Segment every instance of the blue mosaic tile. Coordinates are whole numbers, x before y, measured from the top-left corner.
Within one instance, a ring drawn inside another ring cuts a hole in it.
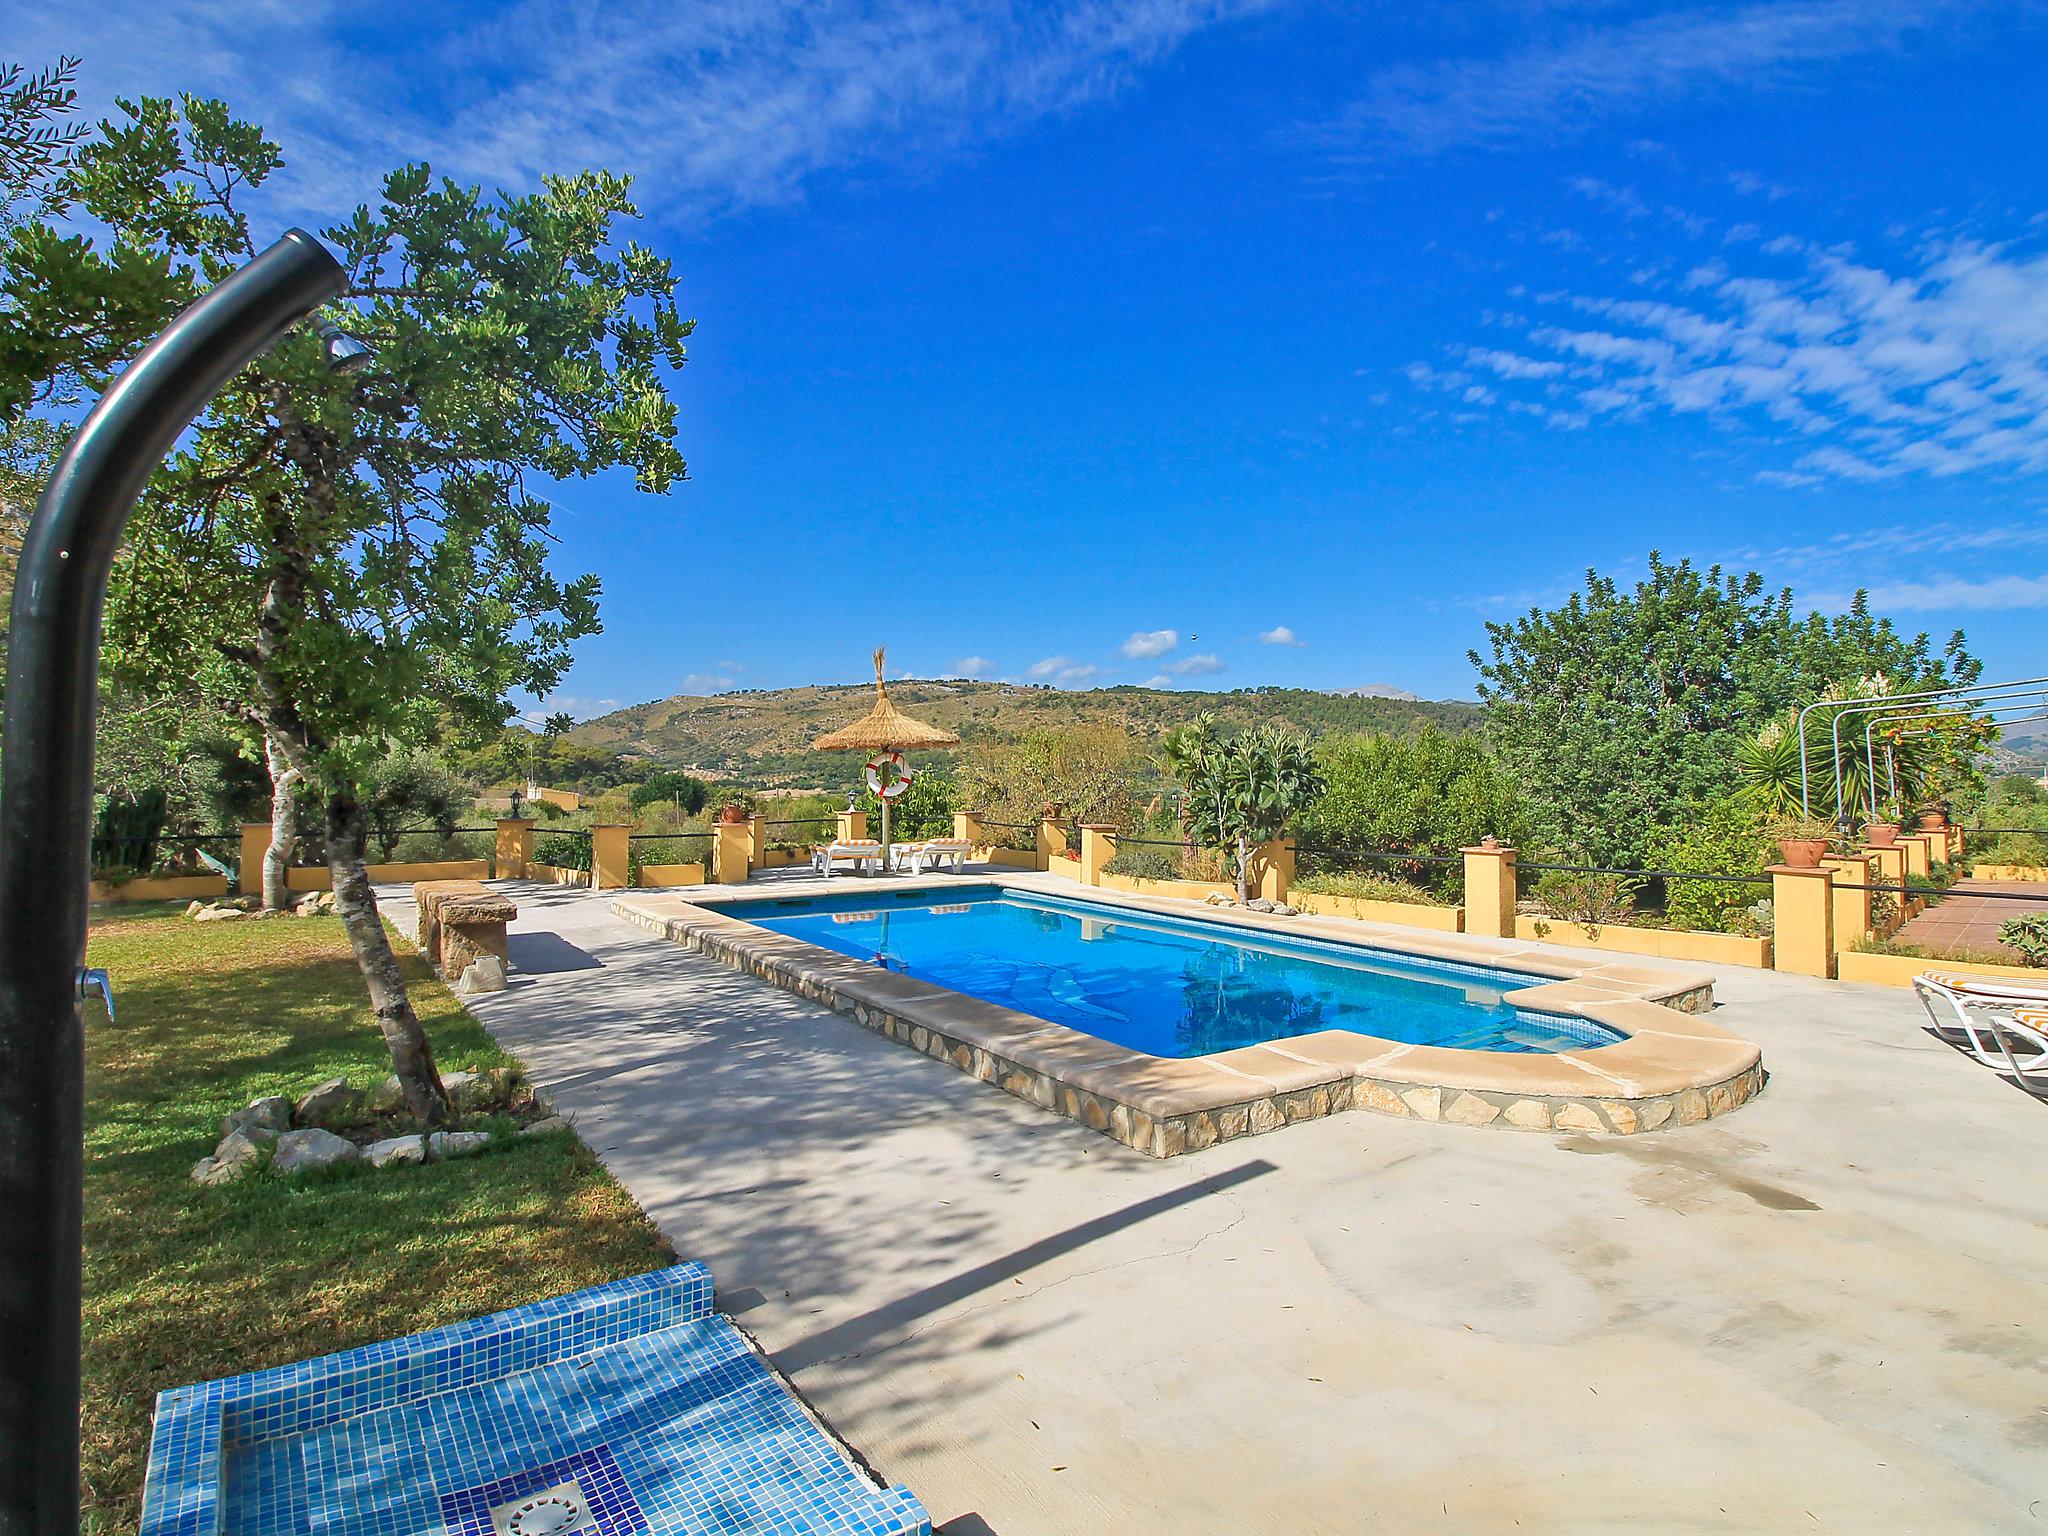
[[[907,1489],[877,1489],[851,1467],[731,1324],[713,1312],[709,1271],[689,1264],[404,1339],[161,1394],[145,1491],[142,1536],[489,1536],[489,1508],[568,1480],[582,1486],[601,1534],[770,1532],[797,1536],[927,1536],[930,1521]]]

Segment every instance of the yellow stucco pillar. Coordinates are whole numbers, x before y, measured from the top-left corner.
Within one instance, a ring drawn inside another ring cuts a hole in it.
[[[749,820],[750,838],[750,855],[751,867],[765,867],[768,842],[766,827],[766,817],[756,814]]]
[[[1115,854],[1117,845],[1115,826],[1108,824],[1084,824],[1081,829],[1080,879],[1091,887],[1101,885],[1103,871]]]
[[[1966,850],[1965,831],[1960,827],[1950,827],[1949,831],[1950,863],[1961,862]]]
[[[1822,865],[1837,872],[1833,892],[1833,939],[1838,950],[1850,948],[1871,933],[1872,886],[1872,860],[1866,853],[1825,857]]]
[[[1284,837],[1261,844],[1257,850],[1253,870],[1256,876],[1258,896],[1284,904],[1295,875],[1295,844],[1293,839]]]
[[[1038,825],[1036,839],[1036,848],[1041,868],[1048,868],[1052,859],[1063,856],[1069,848],[1065,822],[1054,813],[1041,816]]]
[[[1516,874],[1516,851],[1512,848],[1488,842],[1460,850],[1464,857],[1465,933],[1497,937],[1515,936]]]
[[[957,810],[953,816],[953,837],[968,843],[977,850],[989,845],[977,813]]]
[[[496,822],[496,840],[494,854],[494,878],[526,878],[533,856],[534,821],[504,817]]]
[[[630,885],[629,826],[622,824],[595,825],[591,830],[592,860],[592,887],[597,890],[624,889]]]
[[[835,840],[841,842],[855,842],[867,840],[868,836],[866,812],[857,810],[837,812]]]
[[[269,822],[241,824],[236,890],[243,895],[260,895],[262,890],[262,864],[270,842],[271,828]]]
[[[1900,835],[1898,846],[1904,850],[1906,874],[1916,883],[1924,882],[1930,873],[1930,853],[1927,835],[1918,833]]]
[[[719,884],[737,884],[746,882],[749,878],[753,843],[753,832],[749,823],[714,823],[713,878]]]
[[[1894,905],[1899,909],[1891,921],[1883,925],[1885,934],[1895,929],[1904,917],[1902,898],[1897,893],[1905,873],[1905,853],[1902,847],[1869,848],[1865,853],[1871,864],[1872,884],[1890,888]],[[1872,899],[1874,904],[1878,892],[1872,892]],[[1873,912],[1873,929],[1877,926]]]
[[[1787,972],[1828,978],[1834,974],[1833,889],[1834,871],[1827,868],[1799,868],[1777,864],[1768,869],[1773,878],[1774,935],[1773,940],[1774,969]]]

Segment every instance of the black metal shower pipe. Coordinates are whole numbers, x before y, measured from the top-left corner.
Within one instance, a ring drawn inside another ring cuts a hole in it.
[[[24,540],[16,575],[4,721],[4,777],[0,777],[0,1235],[0,1536],[73,1536],[78,1527],[83,1029],[80,1008],[88,901],[94,719],[103,607],[110,571],[128,518],[151,473],[210,399],[234,374],[345,287],[344,269],[313,236],[296,228],[189,306],[126,368],[77,431],[53,473]]]

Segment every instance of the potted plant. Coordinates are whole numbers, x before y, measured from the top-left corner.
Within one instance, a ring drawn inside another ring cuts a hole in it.
[[[1936,805],[1920,812],[1918,820],[1921,830],[1926,831],[1942,830],[1948,825],[1945,807]]]
[[[738,824],[747,822],[750,817],[749,808],[742,802],[736,800],[726,803],[719,812],[719,822],[726,824]]]
[[[1830,823],[1818,818],[1787,816],[1776,819],[1771,825],[1770,831],[1777,841],[1783,863],[1792,868],[1817,868],[1828,852],[1833,829]]]
[[[1864,829],[1867,846],[1877,849],[1894,847],[1901,830],[1900,824],[1894,822],[1869,822]]]

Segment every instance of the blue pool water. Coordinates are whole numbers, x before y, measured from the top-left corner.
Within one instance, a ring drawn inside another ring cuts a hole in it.
[[[1327,1029],[1343,1029],[1403,1042],[1505,1052],[1547,1052],[1612,1043],[1622,1037],[1585,1021],[1515,1010],[1502,995],[1542,979],[1513,972],[1398,957],[1352,945],[1281,936],[993,886],[973,886],[954,891],[889,891],[735,904],[725,910],[759,926],[1157,1056],[1194,1056]]]

